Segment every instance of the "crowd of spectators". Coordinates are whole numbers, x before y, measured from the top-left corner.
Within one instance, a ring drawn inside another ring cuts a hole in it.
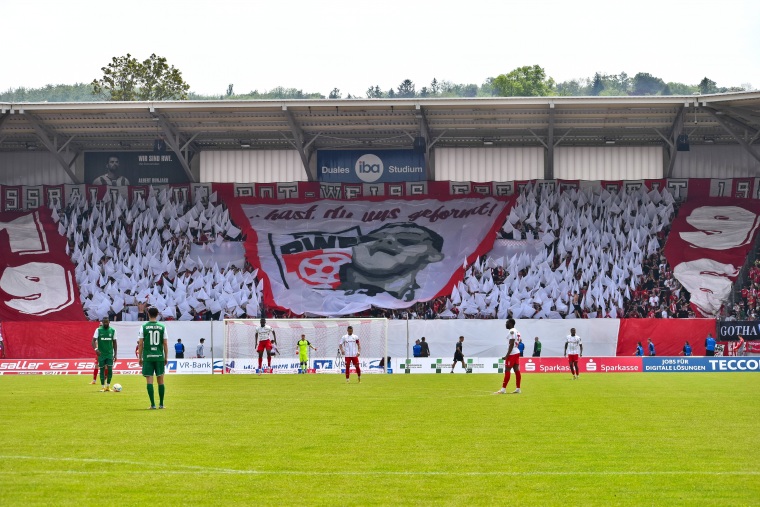
[[[678,204],[666,189],[593,193],[591,188],[556,191],[545,187],[528,187],[518,198],[500,232],[498,241],[508,245],[510,254],[499,256],[497,249],[467,267],[464,278],[450,294],[399,311],[374,307],[358,315],[397,319],[474,318],[663,318],[692,316],[688,294],[676,280],[662,252]],[[224,203],[216,205],[214,197],[181,203],[167,190],[151,190],[145,200],[137,196],[130,207],[122,196],[95,202],[78,199],[53,217],[59,221],[59,230],[69,238],[68,252],[74,262],[83,306],[88,317],[94,320],[110,315],[113,319],[137,320],[147,304],[158,307],[164,319],[191,320],[211,320],[225,317],[252,318],[262,314],[271,318],[292,318],[301,316],[261,305],[262,282],[247,262],[205,265],[190,254],[195,246],[211,251],[230,241],[241,241],[240,230],[232,223]],[[736,313],[758,311],[755,304],[760,286],[760,267],[755,266],[750,274],[755,281]]]
[[[742,321],[752,321],[760,319],[760,260],[755,260],[753,264],[749,267],[747,278],[733,304],[724,306],[721,316],[726,320],[731,321],[739,320]]]
[[[518,252],[508,258],[480,259],[467,270],[464,280],[454,289],[440,317],[461,318],[612,318],[648,316],[651,309],[656,316],[678,316],[679,306],[688,308],[688,295],[673,277],[672,272],[662,256],[662,251],[677,204],[667,189],[648,191],[643,187],[631,192],[611,193],[603,190],[597,194],[588,189],[557,192],[544,187],[537,189],[528,187],[519,197],[500,233],[503,239],[519,244],[539,246],[538,253]],[[651,308],[650,297],[667,289],[667,298]],[[642,297],[647,301],[646,315],[640,315]],[[670,300],[671,294],[677,294],[675,302]]]
[[[238,262],[220,266],[207,260],[208,266],[197,256],[193,259],[191,252],[195,246],[208,253],[205,257],[213,259],[213,252],[227,242],[240,238],[240,231],[230,222],[228,210],[223,204],[216,205],[214,196],[191,203],[178,201],[168,190],[155,191],[152,187],[146,198],[136,197],[130,207],[123,196],[112,198],[108,193],[102,201],[89,202],[85,199],[76,199],[62,211],[53,210],[53,217],[58,223],[59,231],[68,238],[67,252],[73,260],[83,308],[88,319],[99,320],[108,315],[114,320],[140,320],[147,305],[156,306],[164,320],[215,320],[227,316],[242,317],[259,314],[261,282],[256,279],[256,273],[242,256]]]

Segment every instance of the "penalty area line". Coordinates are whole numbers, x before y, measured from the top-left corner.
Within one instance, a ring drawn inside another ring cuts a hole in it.
[[[341,471],[287,470],[255,470],[207,467],[190,465],[174,465],[162,468],[161,473],[176,475],[182,474],[203,475],[211,474],[230,475],[279,475],[302,476],[353,476],[357,477],[388,476],[456,476],[469,477],[506,475],[527,477],[556,476],[678,476],[684,475],[711,476],[760,476],[760,470],[712,471],[667,470],[661,471],[527,471],[520,472],[498,471]],[[2,460],[28,460],[88,463],[105,463],[117,465],[131,465],[141,467],[146,467],[152,464],[123,460],[88,458],[21,456],[0,456]],[[60,470],[3,471],[3,475],[105,475],[117,473],[145,474],[144,469],[130,471],[120,470],[94,470],[90,471]]]

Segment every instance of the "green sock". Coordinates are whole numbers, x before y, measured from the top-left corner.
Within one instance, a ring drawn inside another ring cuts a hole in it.
[[[111,366],[109,369],[108,367],[107,382],[110,386],[111,382],[113,373],[113,370]]]
[[[153,384],[147,384],[147,389],[151,404],[151,406],[155,406],[154,391]]]
[[[99,374],[101,385],[104,385],[105,381],[105,369],[100,367]]]
[[[162,407],[163,405],[165,389],[165,385],[163,384],[159,384],[158,387],[159,399],[159,403]]]

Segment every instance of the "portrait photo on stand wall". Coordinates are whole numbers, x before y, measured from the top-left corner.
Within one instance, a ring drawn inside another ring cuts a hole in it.
[[[178,156],[172,151],[166,149],[165,141],[158,137],[153,151],[139,152],[133,151],[111,152],[86,152],[84,159],[85,180],[88,184],[115,186],[177,184],[189,183],[189,179]]]

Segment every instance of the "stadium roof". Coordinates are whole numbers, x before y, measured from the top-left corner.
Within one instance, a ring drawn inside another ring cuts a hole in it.
[[[753,145],[760,136],[760,91],[707,95],[618,97],[557,97],[293,100],[54,103],[0,103],[0,152],[35,150],[48,150],[58,157],[64,150],[78,155],[85,151],[150,151],[156,138],[162,134],[172,150],[183,153],[186,161],[195,153],[205,150],[272,149],[297,149],[306,162],[315,149],[358,149],[413,148],[415,138],[425,138],[425,147],[542,146],[551,152],[555,146],[641,146],[662,145],[672,151],[680,134],[687,134],[690,144],[738,144],[760,161],[760,155]]]

